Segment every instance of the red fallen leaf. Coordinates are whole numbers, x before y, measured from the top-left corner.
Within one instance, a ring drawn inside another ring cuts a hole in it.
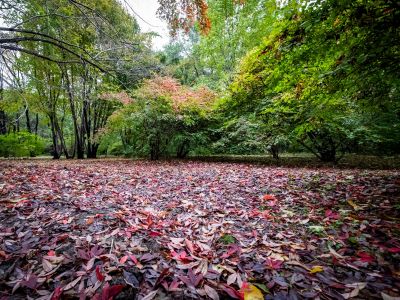
[[[102,281],[103,281],[105,277],[101,274],[100,270],[100,266],[96,266],[96,271],[95,269],[97,279],[101,282]]]
[[[194,253],[194,248],[193,244],[190,240],[186,239],[185,238],[185,242],[186,246],[190,253]]]
[[[223,253],[222,258],[227,258],[231,256],[236,253],[239,254],[241,253],[241,248],[237,245],[230,245],[227,252]]]
[[[50,256],[55,256],[56,254],[54,250],[49,250],[51,251],[48,251],[47,255]]]
[[[172,258],[174,258],[176,260],[180,261],[184,263],[189,263],[187,262],[193,261],[193,259],[192,257],[187,255],[187,253],[183,250],[178,253],[174,252],[176,251],[171,251]]]
[[[150,231],[149,234],[149,236],[153,237],[162,236],[162,233],[154,231]]]
[[[187,275],[189,276],[179,276],[179,279],[183,282],[189,287],[197,287],[202,280],[203,280],[203,276],[201,273],[196,275],[192,269],[189,269]]]
[[[86,221],[87,226],[88,225],[90,225],[94,222],[94,218],[93,217],[89,217]]]
[[[338,289],[346,289],[346,286],[344,284],[333,282],[332,281],[329,285],[330,287]]]
[[[127,257],[126,255],[122,257],[119,261],[120,264],[125,264],[126,260],[127,262],[128,256]]]
[[[266,194],[263,196],[263,200],[266,201],[275,201],[277,200],[275,196],[270,194]]]
[[[178,288],[180,284],[180,282],[176,279],[174,279],[172,283],[171,283],[169,287],[169,291],[174,291],[178,290]]]
[[[370,254],[366,252],[359,251],[358,253],[357,251],[357,256],[361,258],[359,259],[363,262],[367,262],[370,263],[374,261],[375,259],[375,257]]]
[[[129,254],[129,258],[136,264],[140,263],[139,262],[135,255],[131,254]]]
[[[60,234],[57,238],[57,240],[58,242],[63,241],[69,238],[69,235],[66,233],[62,234]]]
[[[271,216],[269,211],[263,211],[261,214],[263,218],[267,219],[268,220],[273,219],[273,216]]]
[[[392,253],[400,253],[400,248],[396,247],[390,247],[392,248],[387,248],[388,251]]]
[[[170,269],[168,268],[164,268],[163,270],[156,281],[154,285],[154,288],[158,287],[163,280],[168,276],[171,274]]]
[[[169,286],[167,282],[168,281],[164,281],[160,284],[166,289],[167,292],[173,292],[181,290],[179,288],[180,282],[175,278]]]
[[[138,260],[135,255],[131,254],[128,254],[129,257],[136,266],[140,269],[144,268],[143,267],[143,266]]]
[[[325,211],[325,217],[330,219],[334,219],[336,220],[340,218],[340,214],[336,212],[333,212],[333,211],[329,209]]]
[[[111,300],[121,292],[124,287],[123,285],[117,285],[111,286],[107,283],[106,283],[103,288],[100,294],[98,293],[91,299],[96,300]]]
[[[150,213],[147,217],[145,222],[144,222],[147,226],[149,229],[152,225],[153,223]]]
[[[250,211],[248,215],[251,217],[257,217],[259,216],[264,218],[268,220],[273,219],[274,217],[270,215],[270,211],[267,210],[261,211],[257,209],[254,209]],[[274,201],[272,206],[276,204]]]
[[[281,268],[283,263],[283,261],[279,260],[278,260],[267,258],[265,262],[265,265],[269,268],[275,270],[277,270]]]
[[[54,291],[50,299],[51,300],[58,300],[60,299],[63,292],[62,288],[61,287],[57,287]]]
[[[222,287],[223,291],[227,293],[231,298],[238,299],[243,299],[244,295],[240,292],[229,286],[225,284],[221,284],[220,286]]]

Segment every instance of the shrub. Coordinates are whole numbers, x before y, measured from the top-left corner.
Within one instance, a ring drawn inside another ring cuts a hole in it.
[[[0,135],[0,157],[33,157],[39,155],[43,153],[45,148],[45,140],[39,136],[26,132],[18,132],[5,135]]]

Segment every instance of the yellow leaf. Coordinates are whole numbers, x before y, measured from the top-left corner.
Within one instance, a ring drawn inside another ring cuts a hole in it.
[[[243,292],[244,296],[244,300],[264,300],[264,297],[262,293],[257,287],[253,285],[248,283],[244,283],[242,287]]]
[[[347,203],[351,206],[352,206],[353,209],[357,211],[358,210],[361,208],[355,204],[350,198],[348,201],[347,199]]]
[[[311,268],[309,272],[312,274],[320,272],[323,272],[324,270],[322,266],[315,266]]]

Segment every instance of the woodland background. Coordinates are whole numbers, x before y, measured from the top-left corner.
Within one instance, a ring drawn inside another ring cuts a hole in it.
[[[143,34],[131,13],[119,1],[31,0],[20,1],[1,0],[0,57],[0,156],[7,157],[50,155],[54,158],[94,158],[100,155],[159,158],[229,155],[270,155],[277,160],[282,153],[308,153],[325,162],[338,162],[345,153],[383,156],[398,155],[400,147],[399,71],[400,61],[399,3],[395,1],[270,1],[263,0],[183,1],[160,0],[159,16],[169,22],[173,40],[161,51],[153,51],[151,47],[152,34]]]

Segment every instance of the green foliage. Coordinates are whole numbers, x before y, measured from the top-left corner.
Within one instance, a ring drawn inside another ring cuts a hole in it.
[[[41,154],[44,152],[46,143],[44,139],[36,135],[25,132],[19,132],[15,133],[11,133],[6,135],[0,135],[0,157],[33,157]]]
[[[224,235],[220,237],[219,242],[220,242],[226,245],[233,244],[237,242],[236,238],[233,236],[228,234],[224,234]]]
[[[166,77],[158,77],[146,81],[143,86],[134,93],[134,101],[126,105],[112,115],[108,124],[109,134],[120,136],[121,142],[116,149],[121,149],[121,144],[125,155],[144,157],[148,157],[153,160],[163,157],[174,157],[185,158],[191,151],[194,152],[208,141],[205,131],[208,125],[207,108],[214,95],[206,89],[192,90],[180,85],[176,80]]]
[[[250,51],[240,64],[239,71],[230,87],[230,96],[219,104],[226,117],[235,120],[244,114],[252,113],[265,124],[265,129],[274,139],[280,137],[286,138],[293,143],[298,143],[324,161],[338,161],[338,154],[355,151],[372,151],[377,148],[389,151],[400,144],[392,139],[400,135],[399,120],[399,82],[397,72],[399,49],[398,45],[399,31],[396,27],[397,14],[390,4],[382,1],[350,2],[317,1],[312,7],[298,9],[295,4],[284,9],[280,21],[276,20],[270,33],[259,46]],[[378,45],[378,49],[368,40],[372,39]]]
[[[222,128],[222,136],[213,146],[217,153],[240,154],[262,154],[267,151],[266,140],[267,138],[264,124],[256,119],[254,116],[240,116],[239,118],[230,120],[231,121],[226,122]]]

